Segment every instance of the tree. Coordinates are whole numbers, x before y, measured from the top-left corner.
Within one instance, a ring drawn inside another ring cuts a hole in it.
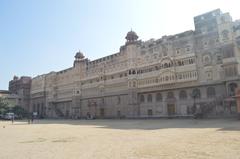
[[[28,113],[28,112],[21,107],[19,106],[15,106],[12,108],[12,112],[18,116],[21,117],[27,117]]]
[[[9,112],[10,107],[9,109],[9,105],[8,102],[4,99],[6,98],[0,97],[0,114],[5,114],[8,110]]]

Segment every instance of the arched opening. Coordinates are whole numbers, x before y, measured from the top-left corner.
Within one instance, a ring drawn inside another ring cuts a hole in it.
[[[168,68],[169,67],[168,63],[165,63],[164,66],[164,68]]]

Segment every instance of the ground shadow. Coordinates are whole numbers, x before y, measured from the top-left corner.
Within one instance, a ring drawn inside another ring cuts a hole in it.
[[[128,130],[134,129],[143,130],[150,130],[165,129],[184,128],[188,129],[189,128],[197,128],[201,129],[206,128],[215,128],[219,130],[217,131],[240,131],[240,121],[235,119],[203,119],[199,120],[191,119],[124,119],[120,120],[114,119],[110,119],[102,120],[104,119],[90,120],[68,120],[70,119],[65,120],[57,119],[59,120],[47,119],[36,119],[38,120],[34,120],[33,125],[44,124],[49,124],[47,125],[54,124],[61,124],[79,126],[91,126],[99,128],[119,129]],[[28,122],[25,120],[15,121],[14,125],[28,125]]]

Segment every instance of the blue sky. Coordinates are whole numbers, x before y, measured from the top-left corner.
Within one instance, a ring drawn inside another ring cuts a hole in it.
[[[236,0],[224,0],[213,1],[205,0],[198,1],[192,0],[100,0],[6,0],[0,0],[0,89],[7,89],[9,80],[15,75],[20,76],[25,75],[30,76],[34,76],[52,71],[58,71],[72,66],[75,54],[79,49],[91,60],[107,55],[118,52],[120,46],[125,43],[125,35],[131,28],[139,35],[140,39],[145,40],[152,38],[159,38],[164,35],[169,35],[179,33],[187,30],[194,29],[193,21],[193,17],[199,14],[219,8],[224,12],[230,12],[234,20],[240,18],[240,13],[239,9],[240,3]]]

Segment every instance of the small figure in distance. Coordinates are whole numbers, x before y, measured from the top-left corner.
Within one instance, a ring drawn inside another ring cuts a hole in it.
[[[11,117],[12,125],[14,122],[14,115],[15,117],[14,113]]]
[[[28,113],[28,124],[31,124],[31,113]]]
[[[31,120],[32,124],[34,120],[34,113],[32,113]]]

